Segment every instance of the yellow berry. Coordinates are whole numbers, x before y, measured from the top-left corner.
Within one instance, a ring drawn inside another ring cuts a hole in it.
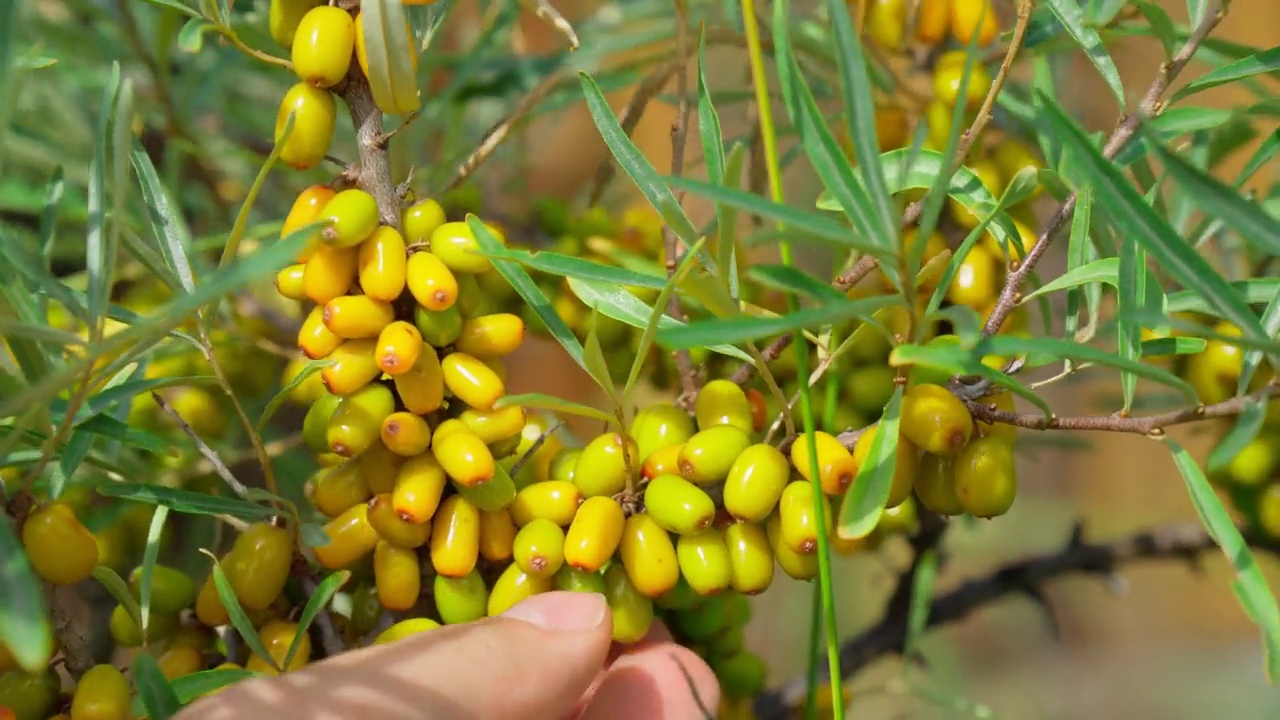
[[[819,562],[817,553],[801,554],[792,549],[783,540],[781,514],[775,512],[768,520],[766,525],[767,537],[779,567],[789,576],[798,580],[808,580],[817,576],[819,571]]]
[[[731,585],[733,572],[731,558],[724,534],[719,530],[711,528],[695,534],[679,536],[676,549],[681,573],[692,589],[700,595],[706,596],[719,594]]]
[[[956,493],[954,459],[925,453],[921,459],[919,468],[914,483],[915,495],[925,507],[941,515],[950,516],[960,515],[965,511]]]
[[[341,396],[349,395],[367,386],[381,374],[374,355],[376,348],[376,341],[370,339],[345,341],[329,355],[332,364],[323,368],[320,374],[325,387],[331,394]]]
[[[661,448],[650,453],[643,464],[642,473],[645,477],[651,479],[663,474],[680,474],[679,455],[685,443],[673,445]]]
[[[325,525],[324,530],[329,539],[328,544],[313,549],[317,562],[325,568],[334,569],[345,568],[366,557],[372,552],[379,538],[378,534],[368,522],[368,506],[362,503],[353,506]]]
[[[605,433],[594,438],[582,451],[576,460],[573,480],[585,497],[602,496],[611,496],[622,491],[626,486],[632,468],[638,465],[636,444],[632,439],[619,433]]]
[[[458,283],[453,273],[438,257],[429,252],[417,252],[410,255],[407,262],[407,287],[419,305],[428,310],[441,311],[448,309],[455,304],[458,294]]]
[[[338,247],[318,245],[305,264],[303,274],[303,290],[307,298],[319,305],[323,305],[336,298],[344,296],[349,290],[356,279],[358,250],[351,247]]]
[[[273,662],[285,672],[297,670],[305,666],[310,660],[312,647],[309,636],[305,632],[299,633],[300,629],[297,623],[277,619],[269,621],[258,630],[263,645]],[[245,664],[245,670],[272,675],[277,674],[269,661],[254,653]],[[285,667],[285,661],[296,636],[301,638],[299,647],[290,663]]]
[[[785,456],[772,445],[760,443],[749,447],[735,460],[726,479],[723,491],[723,506],[737,521],[756,522],[764,519],[773,511],[790,477],[790,466]]]
[[[320,220],[327,224],[321,234],[322,243],[335,247],[352,248],[358,260],[358,246],[372,236],[378,227],[379,213],[376,201],[370,193],[357,188],[351,188],[338,193],[326,203],[320,214]]]
[[[496,474],[496,465],[490,450],[480,438],[468,430],[464,429],[436,439],[435,455],[449,477],[460,485],[470,487],[488,483]]]
[[[280,45],[286,48],[290,48],[301,21],[308,11],[320,4],[322,0],[271,0],[269,9],[268,24],[269,31],[273,39]]]
[[[524,337],[525,327],[523,320],[517,315],[506,313],[499,313],[476,317],[465,322],[455,343],[457,350],[482,359],[500,357],[510,354],[520,347]]]
[[[421,617],[416,617],[400,621],[378,635],[371,644],[376,646],[395,642],[404,638],[432,630],[441,627],[439,623],[429,618]]]
[[[956,0],[953,4],[951,23],[951,33],[958,43],[967,46],[977,34],[977,46],[982,47],[991,44],[999,33],[999,21],[990,0]]]
[[[564,552],[565,532],[560,526],[550,520],[536,519],[520,528],[513,541],[513,556],[516,564],[527,574],[539,577],[549,577],[555,574],[564,563]]]
[[[407,457],[415,456],[427,450],[431,441],[431,430],[426,420],[412,413],[401,411],[388,414],[382,422],[380,434],[383,444],[394,453]]]
[[[407,269],[406,245],[403,236],[394,228],[387,226],[379,226],[360,244],[358,254],[358,278],[364,294],[376,300],[392,302],[399,298],[406,287]]]
[[[284,238],[309,225],[316,224],[324,205],[337,193],[327,185],[313,185],[304,189],[295,200],[282,225],[280,236]],[[311,236],[309,243],[296,259],[298,263],[305,263],[310,256],[319,240],[319,231],[317,228]]]
[[[624,568],[617,564],[612,564],[604,573],[605,590],[604,594],[612,615],[612,638],[614,642],[626,644],[638,642],[646,636],[654,618],[653,601],[638,590],[629,578]]]
[[[956,494],[965,511],[977,517],[988,518],[1003,514],[1009,510],[1016,496],[1016,471],[1012,447],[1000,438],[988,437],[975,439],[965,447],[955,459],[954,467]]]
[[[717,379],[709,382],[701,389],[695,402],[695,416],[699,431],[722,425],[729,425],[737,427],[747,434],[754,430],[753,412],[750,403],[741,387],[729,380]]]
[[[367,501],[371,495],[370,489],[361,474],[358,461],[348,461],[335,467],[321,469],[312,482],[311,499],[317,510],[326,516],[332,518],[337,516],[355,504]]]
[[[524,526],[536,519],[547,519],[561,527],[568,527],[573,520],[582,498],[577,486],[570,482],[553,480],[530,484],[519,491],[511,507],[511,515],[517,525]]]
[[[897,442],[895,454],[895,469],[885,507],[891,508],[898,506],[909,496],[918,471],[920,451],[909,439],[900,433]],[[880,425],[876,424],[864,431],[855,445],[853,456],[855,467],[859,470],[869,457],[872,444],[878,434]]]
[[[194,647],[183,645],[169,647],[157,660],[157,664],[162,673],[167,679],[171,680],[198,672],[204,669],[204,659],[200,650]]]
[[[488,411],[467,408],[458,417],[461,423],[488,445],[519,436],[526,425],[526,413],[524,407],[517,405],[512,405]]]
[[[622,537],[625,518],[621,506],[609,496],[588,497],[579,507],[566,533],[565,548],[565,561],[569,566],[588,572],[594,572],[603,567],[618,547]]]
[[[392,611],[408,611],[416,605],[421,587],[421,570],[418,556],[413,550],[398,547],[385,541],[379,541],[374,550],[374,575],[380,601],[385,608]]]
[[[829,495],[840,495],[851,485],[857,473],[857,466],[852,455],[836,437],[824,432],[818,431],[813,434],[813,445],[816,449],[817,457],[817,475],[824,492]],[[799,435],[790,450],[791,461],[801,476],[807,480],[813,480],[813,467],[811,463],[809,434]]]
[[[280,148],[279,159],[294,168],[303,170],[313,168],[327,155],[336,122],[337,107],[334,98],[327,90],[299,82],[286,93],[279,108],[275,125],[274,138]],[[286,139],[285,132],[292,114],[293,122]]]
[[[346,76],[354,50],[355,40],[355,24],[351,15],[346,11],[335,6],[320,6],[312,9],[303,16],[297,27],[291,49],[292,62],[295,73],[304,81],[320,87],[332,87]]]
[[[484,272],[492,267],[490,259],[479,253],[478,243],[469,225],[464,222],[446,222],[433,230],[430,237],[430,252],[440,259],[451,271],[461,274],[476,274]]]
[[[388,324],[378,335],[375,351],[375,359],[380,370],[394,376],[409,372],[418,361],[424,350],[424,341],[418,329],[412,323],[397,320]]]
[[[425,415],[436,410],[443,404],[445,387],[442,367],[437,353],[434,347],[425,344],[421,347],[418,359],[408,371],[392,375],[397,394],[407,409],[411,412],[421,415]]]
[[[416,202],[405,210],[402,217],[402,225],[406,240],[410,244],[428,243],[434,231],[446,222],[445,212],[442,207],[437,201],[428,198]]]
[[[953,0],[921,0],[918,5],[917,15],[915,21],[916,37],[920,42],[930,45],[940,45],[946,37],[951,25],[952,4]]]
[[[44,580],[57,585],[68,585],[80,582],[88,578],[98,563],[98,544],[92,533],[77,519],[72,509],[63,502],[52,502],[32,512],[22,526],[22,541],[32,568]]]
[[[678,463],[681,475],[695,484],[704,485],[714,484],[726,479],[735,461],[752,443],[746,431],[735,425],[718,425],[695,433],[682,447],[679,454]]]
[[[903,45],[907,16],[907,3],[903,0],[871,0],[867,3],[864,24],[865,32],[875,43],[888,50],[899,50]]]
[[[695,533],[710,527],[715,518],[716,508],[710,496],[700,488],[679,476],[670,474],[656,476],[646,487],[644,494],[644,503],[649,516],[666,530],[680,534]]]
[[[774,569],[774,555],[765,530],[757,523],[739,522],[728,526],[725,531],[725,542],[728,553],[730,568],[730,585],[735,591],[749,595],[761,593],[771,585]]]
[[[326,436],[329,449],[338,455],[349,458],[360,455],[378,440],[381,428],[392,414],[395,408],[395,396],[388,386],[378,383],[370,383],[342,397],[329,419]]]
[[[551,591],[554,587],[554,582],[551,576],[535,576],[524,572],[518,564],[512,563],[503,572],[495,582],[489,595],[486,612],[490,616],[497,616],[524,600],[535,595]]]
[[[966,54],[964,50],[955,50],[943,54],[938,60],[934,68],[934,98],[948,107],[954,107],[960,98],[960,86],[964,77]],[[971,68],[965,95],[963,99],[967,106],[975,107],[983,101],[992,84],[992,79],[990,73],[980,60],[975,60]]]
[[[447,480],[445,472],[433,453],[425,452],[406,460],[398,473],[392,497],[394,510],[405,520],[415,523],[425,523],[433,517],[439,506]]]
[[[480,529],[480,511],[462,495],[452,495],[444,499],[433,520],[432,534],[429,545],[431,561],[436,573],[449,577],[463,577],[474,569],[479,553]]]
[[[452,352],[441,360],[441,368],[445,387],[456,397],[471,407],[482,410],[491,410],[496,403],[505,393],[505,388],[502,378],[478,358],[461,352]]]
[[[70,713],[73,720],[127,720],[131,717],[130,708],[130,686],[123,674],[111,664],[100,664],[92,667],[82,675],[77,684],[72,700]]]
[[[328,329],[323,322],[323,307],[314,307],[304,320],[299,331],[297,345],[305,357],[312,360],[326,358],[339,346],[345,341]]]
[[[902,401],[900,426],[903,436],[924,451],[938,455],[951,456],[959,452],[969,441],[973,433],[973,419],[964,403],[944,387],[932,384],[921,384],[907,390]]]
[[[413,522],[399,514],[395,509],[393,497],[389,494],[380,494],[373,497],[368,503],[367,519],[381,540],[397,547],[408,549],[414,549],[426,544],[430,536],[430,521]]]
[[[441,619],[446,624],[458,624],[476,621],[486,616],[489,593],[484,580],[477,571],[473,572],[461,578],[450,578],[443,576],[436,576],[433,587],[432,596]]]
[[[303,281],[305,265],[300,263],[285,267],[277,273],[275,284],[278,293],[285,298],[296,301],[307,300],[304,288]]]

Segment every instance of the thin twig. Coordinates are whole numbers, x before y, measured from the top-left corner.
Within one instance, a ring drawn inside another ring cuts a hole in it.
[[[984,577],[969,581],[958,588],[933,599],[927,626],[934,627],[959,621],[975,610],[1012,595],[1023,595],[1043,602],[1042,586],[1056,578],[1076,574],[1112,577],[1120,566],[1144,560],[1170,559],[1194,562],[1203,554],[1215,550],[1217,545],[1202,524],[1190,523],[1148,530],[1110,543],[1088,543],[1083,541],[1077,528],[1065,549],[1046,555],[1033,557],[1005,565]],[[840,651],[842,672],[851,676],[877,659],[900,651],[907,636],[908,618],[887,615],[879,623],[843,643]],[[806,678],[797,676],[775,690],[762,694],[755,703],[755,716],[761,720],[781,720],[789,718],[805,697]],[[1249,544],[1270,552],[1280,551],[1277,541],[1245,533]]]
[[[249,488],[237,479],[220,457],[176,411],[157,391],[150,391],[151,396],[164,412],[170,416],[179,427],[192,441],[201,455],[210,466],[211,470],[224,480],[231,489],[242,498],[248,499],[249,493]]]
[[[671,171],[672,177],[680,177],[684,168],[684,156],[688,132],[689,112],[687,65],[689,54],[687,7],[684,0],[674,0],[676,15],[676,49],[679,66],[676,77],[678,98],[677,117],[671,128],[671,144],[672,150]],[[677,404],[687,409],[691,406],[698,393],[697,371],[688,349],[681,349],[673,352],[681,382],[682,392]],[[679,244],[677,236],[669,224],[664,224],[662,231],[667,277],[671,278],[676,273]],[[676,320],[685,320],[677,293],[672,293],[668,302],[667,313]],[[684,193],[679,191],[676,196],[677,203],[683,203]]]
[[[1102,154],[1108,160],[1113,159],[1134,136],[1143,121],[1160,114],[1164,109],[1161,98],[1201,45],[1226,15],[1227,4],[1218,1],[1169,62],[1162,63],[1156,77],[1149,87],[1136,111],[1124,117],[1105,143]],[[1050,220],[1020,265],[1008,273],[999,297],[983,328],[983,335],[990,337],[999,331],[1018,302],[1021,288],[1056,236],[1072,217],[1079,197],[1073,192]]]

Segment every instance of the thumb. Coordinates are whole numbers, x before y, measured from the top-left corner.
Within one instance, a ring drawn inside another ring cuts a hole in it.
[[[611,621],[603,596],[593,593],[552,592],[531,597],[499,616],[467,624],[447,626],[385,645],[346,653],[278,678],[250,680],[194,705],[180,720],[211,720],[252,717],[295,717],[319,720],[372,716],[385,720],[429,718],[486,719],[560,718],[569,715],[602,668],[611,643]]]

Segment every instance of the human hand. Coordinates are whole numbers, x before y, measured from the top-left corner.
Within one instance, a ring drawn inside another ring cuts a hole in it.
[[[715,711],[720,691],[711,669],[691,651],[674,643],[667,630],[657,623],[643,642],[624,647],[611,644],[611,617],[602,596],[591,593],[552,592],[531,597],[500,616],[466,624],[447,626],[385,645],[348,652],[283,676],[249,680],[198,702],[176,717],[180,720],[220,720],[232,718],[303,718],[317,720],[376,717],[380,720],[467,719],[686,720],[699,720],[704,716],[698,702]]]

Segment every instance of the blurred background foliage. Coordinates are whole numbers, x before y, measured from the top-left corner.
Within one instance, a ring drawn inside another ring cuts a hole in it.
[[[0,105],[0,225],[7,242],[30,242],[38,236],[51,179],[60,173],[64,184],[52,257],[54,268],[74,288],[82,288],[90,169],[103,95],[115,63],[133,91],[130,128],[155,165],[201,253],[196,275],[213,268],[242,200],[269,151],[276,106],[291,76],[247,56],[169,8],[138,0],[0,0],[0,23],[11,23],[10,46],[0,46]],[[921,645],[930,671],[909,688],[896,683],[897,660],[874,666],[853,684],[862,717],[938,717],[992,714],[1006,718],[1222,718],[1271,716],[1280,711],[1280,696],[1263,684],[1256,632],[1231,597],[1226,566],[1215,556],[1198,572],[1176,563],[1127,568],[1114,584],[1093,577],[1060,581],[1048,589],[1047,608],[1017,597],[985,609],[964,622],[930,634]],[[554,4],[573,23],[584,45],[573,53],[549,25],[510,1],[444,0],[413,17],[415,34],[431,48],[422,56],[424,115],[400,135],[392,161],[398,178],[413,170],[415,193],[448,196],[460,208],[482,202],[488,214],[512,223],[528,217],[533,199],[552,198],[579,203],[607,152],[581,103],[576,69],[590,70],[618,110],[655,65],[671,55],[674,39],[669,0],[563,0]],[[961,527],[948,542],[953,559],[938,582],[941,590],[1008,560],[1060,547],[1081,518],[1090,537],[1103,539],[1194,514],[1164,448],[1130,436],[1068,437],[1065,443],[1023,442],[1020,502],[1004,520]],[[758,600],[748,643],[769,658],[775,684],[806,665],[809,587],[783,580]],[[241,328],[232,315],[287,328],[296,319],[268,285],[224,307],[214,324],[245,347],[243,373],[269,382],[245,402],[251,418],[262,411],[290,351]],[[890,542],[883,552],[840,560],[837,572],[842,633],[875,621],[906,552]],[[536,391],[591,403],[591,382],[553,346],[533,342],[513,368],[512,392]],[[748,133],[746,57],[732,37],[713,36],[709,68],[727,139]],[[1083,57],[1065,54],[1057,61],[1060,101],[1098,130],[1113,125],[1117,108]],[[272,172],[249,219],[247,242],[272,241],[299,187],[332,178],[341,166],[326,163],[309,173]],[[526,92],[550,81],[548,96],[470,184],[452,188],[457,165]],[[1235,0],[1219,37],[1259,48],[1280,44],[1280,4],[1272,0]],[[660,173],[669,167],[674,84],[670,82],[636,127],[634,139]],[[1148,37],[1107,37],[1127,88],[1144,87],[1161,57],[1159,44]],[[235,29],[249,46],[278,52],[265,32],[267,3],[239,0],[231,4]],[[1115,386],[1055,385],[1046,397],[1063,415],[1090,411]],[[143,201],[132,180],[122,192],[124,214],[117,217],[127,246],[149,230]],[[310,471],[306,454],[284,455],[277,467],[287,493],[298,494]],[[1251,97],[1247,88],[1228,86],[1205,93],[1199,104],[1229,107]],[[117,302],[151,272],[140,262],[125,262],[118,272]],[[339,161],[355,157],[349,119],[341,114],[331,153]],[[812,198],[819,186],[802,168],[790,167],[788,197]],[[286,409],[267,437],[287,448],[301,416]],[[218,446],[230,457],[245,458],[245,438],[232,427]],[[637,199],[628,183],[614,182],[604,201],[623,208]],[[694,3],[694,21],[700,11],[735,17],[734,3]],[[190,449],[169,463],[174,472],[187,472],[199,461]],[[1178,436],[1202,452],[1213,437],[1192,429]],[[690,215],[698,222],[710,218],[710,208],[691,198]],[[1236,153],[1219,170],[1232,177],[1248,153]],[[1244,122],[1255,133],[1274,130],[1274,120]],[[1159,2],[1182,20],[1186,2]],[[1275,93],[1274,77],[1257,81]],[[800,36],[823,30],[800,25]],[[1046,269],[1062,262],[1051,253]]]

